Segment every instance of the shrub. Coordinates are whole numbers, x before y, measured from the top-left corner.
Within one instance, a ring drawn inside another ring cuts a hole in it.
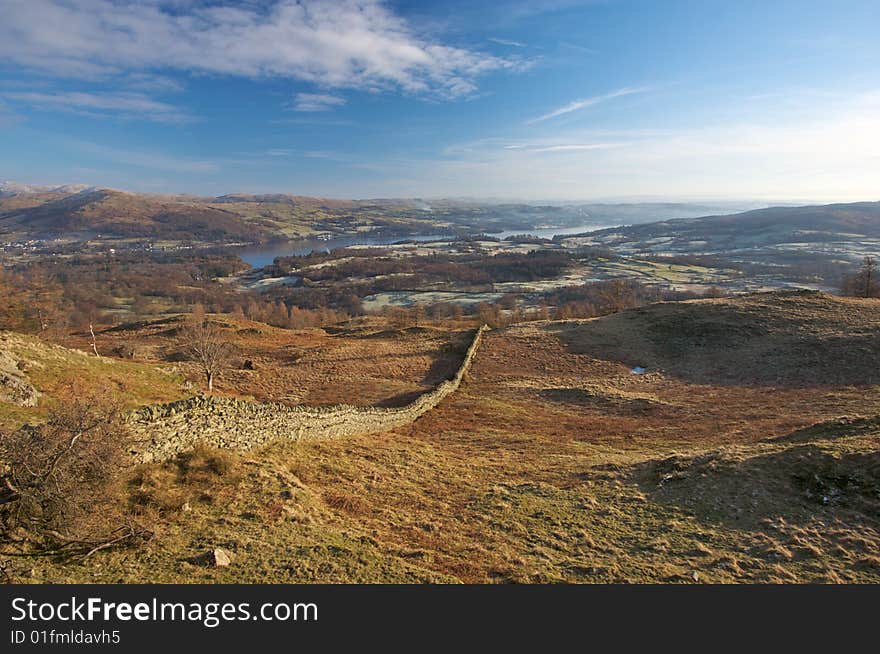
[[[228,451],[198,443],[191,450],[181,453],[177,456],[176,461],[182,482],[190,482],[204,480],[210,481],[212,477],[221,477],[229,475],[234,466],[234,456]]]
[[[0,503],[3,530],[7,536],[14,530],[25,533],[28,541],[42,547],[66,551],[90,553],[106,547],[145,541],[152,533],[135,523],[125,509],[122,492],[122,478],[129,464],[128,447],[130,439],[117,403],[107,395],[90,396],[73,387],[67,390],[45,424],[36,427],[28,426],[11,433],[0,435],[0,459],[4,467],[2,478],[4,490]]]

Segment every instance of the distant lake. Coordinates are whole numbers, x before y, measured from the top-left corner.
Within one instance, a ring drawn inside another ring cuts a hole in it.
[[[267,245],[241,248],[235,252],[241,259],[256,269],[272,264],[275,258],[287,256],[300,256],[356,245],[389,245],[403,241],[420,241],[425,242],[446,240],[456,238],[453,234],[421,234],[402,236],[372,236],[366,234],[337,237],[327,239],[309,238],[273,243]],[[588,224],[572,227],[558,227],[521,229],[490,233],[491,236],[502,239],[512,236],[526,234],[549,239],[557,235],[575,234],[612,227],[613,225]]]
[[[388,245],[408,240],[421,241],[435,241],[455,238],[447,233],[446,235],[379,236],[357,235],[338,237],[327,239],[310,238],[293,240],[270,244],[263,246],[246,247],[236,251],[237,256],[255,268],[263,267],[272,264],[276,257],[297,256],[302,256],[317,252],[330,251],[337,248],[359,245]]]

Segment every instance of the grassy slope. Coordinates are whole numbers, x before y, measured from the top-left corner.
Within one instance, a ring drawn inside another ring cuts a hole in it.
[[[192,463],[171,463],[139,472],[132,484],[132,498],[163,513],[156,541],[143,553],[107,552],[84,563],[61,566],[44,561],[32,565],[31,581],[233,581],[288,582],[462,581],[579,582],[611,581],[736,582],[880,581],[880,424],[876,418],[880,389],[876,386],[731,384],[729,379],[713,383],[667,372],[632,375],[627,364],[584,354],[569,332],[630,324],[616,316],[598,321],[530,324],[490,333],[462,390],[411,426],[386,434],[331,442],[277,443],[258,451],[233,455],[221,472],[192,474]],[[847,309],[838,317],[849,330],[864,328],[863,315],[845,302],[821,296],[778,296],[782,322],[774,319],[773,298],[761,296],[726,303],[747,315],[756,300],[765,306],[764,329],[775,338],[804,331],[824,340],[827,313]],[[232,566],[210,569],[189,563],[190,557],[217,545],[232,551]],[[684,305],[695,319],[705,306],[710,316],[717,302]],[[617,331],[624,343],[643,343],[631,333]]]
[[[0,428],[14,428],[26,422],[35,422],[40,420],[54,404],[60,390],[77,382],[82,389],[98,391],[106,389],[116,393],[130,407],[176,399],[187,395],[182,386],[183,379],[180,375],[169,372],[151,364],[122,361],[106,357],[97,358],[80,351],[49,344],[35,337],[9,332],[0,332],[0,348],[25,365],[27,378],[43,395],[37,407],[22,407],[0,401]]]
[[[656,304],[642,309],[620,313],[602,320],[559,325],[559,336],[576,352],[666,371],[691,380],[733,384],[761,384],[807,386],[818,385],[879,384],[880,376],[876,355],[880,339],[880,315],[876,301],[853,298],[839,298],[816,292],[793,291],[786,293],[755,294],[743,298]]]

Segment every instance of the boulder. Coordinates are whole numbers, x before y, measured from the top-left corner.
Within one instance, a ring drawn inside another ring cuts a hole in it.
[[[231,559],[228,553],[218,547],[207,552],[200,557],[204,564],[213,567],[225,567],[231,565]]]

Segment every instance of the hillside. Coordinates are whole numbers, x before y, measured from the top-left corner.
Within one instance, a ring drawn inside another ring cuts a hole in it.
[[[876,301],[848,300],[812,293],[775,293],[729,299],[658,304],[597,319],[523,323],[487,332],[460,388],[414,422],[381,433],[311,441],[276,440],[251,451],[197,449],[165,463],[145,465],[132,472],[126,501],[155,519],[155,539],[141,551],[105,551],[85,561],[28,560],[24,575],[28,581],[251,582],[712,582],[876,582],[880,577],[878,505],[880,435]],[[460,358],[462,333],[434,328],[392,329],[377,317],[325,330],[288,331],[229,320],[240,348],[255,366],[223,377],[222,393],[299,403],[353,401],[387,407],[389,394],[400,402],[446,376]],[[150,365],[92,358],[11,335],[18,358],[25,344],[40,351],[39,362],[60,356],[52,377],[100,370],[145,403],[162,401],[159,383],[152,396],[119,376],[121,371],[156,370]],[[100,334],[107,347],[138,342],[145,358],[160,354],[168,323],[161,321]],[[215,546],[229,551],[232,564],[218,569],[198,563],[198,555]],[[832,358],[852,349],[861,357],[844,359],[836,376]],[[33,383],[48,397],[55,392],[33,373]],[[648,367],[644,374],[632,374],[634,364]]]
[[[52,201],[64,198],[68,194],[56,192],[41,192],[17,193],[0,194],[0,216],[25,209],[39,206]]]
[[[139,363],[107,357],[97,358],[82,351],[50,344],[36,337],[17,333],[0,331],[0,430],[18,427],[22,424],[40,422],[65,393],[74,387],[81,393],[115,392],[127,407],[134,408],[141,405],[178,399],[190,394],[185,390],[182,376],[148,363]]]
[[[218,242],[231,241],[259,241],[269,238],[269,232],[244,220],[236,213],[208,206],[198,202],[131,194],[113,190],[103,189],[82,192],[55,198],[34,206],[7,209],[0,216],[0,230],[9,233],[25,233],[37,237],[69,236],[79,233],[87,237],[97,235],[125,238],[157,238],[177,240],[197,240]]]
[[[227,195],[215,198],[180,195],[139,194],[110,189],[87,189],[73,193],[62,189],[42,190],[10,186],[0,199],[0,232],[17,238],[51,238],[152,239],[172,241],[193,241],[209,244],[265,242],[274,239],[296,238],[318,233],[352,234],[359,231],[379,229],[401,234],[440,229],[440,222],[433,216],[420,211],[414,200],[354,201],[286,195]]]
[[[661,218],[698,216],[710,211],[754,205],[726,204],[646,203],[618,204],[586,203],[552,204],[506,203],[460,199],[385,198],[352,200],[285,194],[232,193],[216,197],[135,193],[74,185],[58,187],[39,187],[8,182],[0,184],[0,233],[19,238],[151,239],[173,241],[193,241],[208,244],[242,242],[257,243],[275,239],[294,239],[319,234],[352,235],[367,231],[403,236],[412,234],[530,232],[537,228],[569,228],[592,224],[640,223]]]
[[[781,244],[841,242],[880,238],[880,202],[859,202],[855,203],[792,207],[773,207],[731,214],[669,220],[604,230],[595,234],[601,242],[622,244],[626,243],[639,244],[649,250],[658,248],[676,251],[727,251],[748,248],[759,248]]]
[[[700,383],[751,384],[795,386],[872,385],[880,383],[880,308],[876,300],[837,297],[822,293],[794,291],[651,305],[580,324],[562,324],[552,327],[573,352],[643,367]]]

